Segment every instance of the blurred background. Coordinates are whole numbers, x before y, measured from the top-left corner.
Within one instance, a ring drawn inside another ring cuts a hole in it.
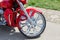
[[[60,12],[60,0],[28,0],[28,2],[27,6],[33,6],[37,7],[50,9],[59,10]]]

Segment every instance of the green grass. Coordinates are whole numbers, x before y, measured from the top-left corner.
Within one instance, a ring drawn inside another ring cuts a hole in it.
[[[52,9],[56,10],[60,10],[60,0],[28,0],[28,4],[26,5],[31,6],[33,6],[43,8]]]

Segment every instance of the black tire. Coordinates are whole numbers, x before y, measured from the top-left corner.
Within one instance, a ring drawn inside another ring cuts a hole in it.
[[[21,31],[21,29],[19,30],[22,34],[28,38],[37,38],[41,36],[41,35],[44,31],[46,27],[46,20],[43,14],[39,14],[42,16],[44,24],[43,27],[44,27],[41,32],[41,33],[38,34],[38,35],[31,37],[32,36],[28,36]]]

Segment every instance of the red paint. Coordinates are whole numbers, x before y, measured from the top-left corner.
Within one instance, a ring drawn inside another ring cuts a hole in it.
[[[20,30],[19,22],[22,21],[26,20],[27,18],[23,11],[24,10],[21,10],[18,6],[18,9],[17,7],[15,11],[16,11],[15,13],[12,9],[14,0],[13,2],[13,0],[2,0],[4,1],[0,2],[0,8],[5,8],[4,15],[5,20],[6,19],[8,25],[12,27],[18,27]],[[40,12],[41,14],[41,11],[39,10],[34,9],[36,8],[27,8],[26,10],[28,13],[28,15],[30,11],[33,10],[33,12],[31,16],[29,14],[30,17],[34,15],[35,12]],[[26,4],[26,0],[19,0],[24,4]],[[25,18],[26,19],[22,19],[21,16],[24,16]],[[20,14],[17,18],[18,11]],[[17,0],[15,0],[15,1],[16,1]],[[10,15],[10,16],[9,17],[9,15]]]
[[[42,13],[42,11],[40,10],[35,9],[37,8],[29,7],[31,8],[26,8],[26,10],[28,13],[28,15],[32,9],[32,11],[33,11],[31,16],[29,15],[31,17],[32,15],[33,17],[35,13],[38,12]]]
[[[12,3],[14,2],[14,0],[3,0],[2,2],[0,2],[0,7],[2,7],[2,8],[12,8],[13,5]],[[26,0],[20,0],[23,4],[26,4]],[[16,1],[16,0],[15,0]]]
[[[10,0],[2,0],[4,1],[0,2],[0,7],[5,8],[11,8],[12,6],[12,2],[14,1]]]

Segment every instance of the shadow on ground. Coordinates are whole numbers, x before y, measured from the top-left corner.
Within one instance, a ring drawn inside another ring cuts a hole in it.
[[[22,33],[11,32],[11,29],[9,27],[5,26],[0,26],[0,40],[24,40],[28,39],[21,34]]]

